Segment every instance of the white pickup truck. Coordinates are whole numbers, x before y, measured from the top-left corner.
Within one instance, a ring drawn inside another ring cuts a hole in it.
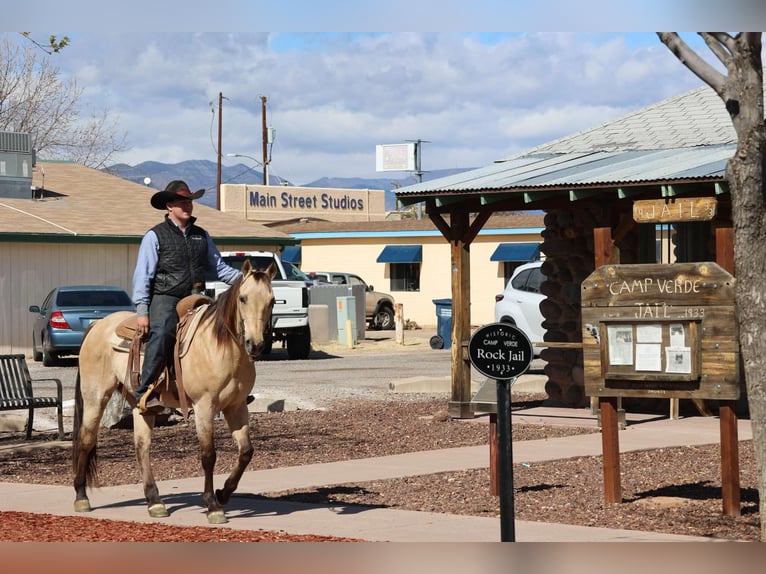
[[[275,304],[272,313],[272,331],[266,334],[266,346],[263,354],[270,353],[274,341],[285,341],[289,359],[307,359],[311,350],[311,339],[308,314],[309,300],[308,285],[312,283],[303,273],[288,262],[282,262],[277,254],[267,251],[223,251],[220,256],[231,266],[240,270],[245,260],[249,259],[254,268],[265,269],[273,262],[277,265],[278,272],[271,284],[275,299]],[[220,281],[207,281],[205,287],[205,294],[215,299],[230,286]]]

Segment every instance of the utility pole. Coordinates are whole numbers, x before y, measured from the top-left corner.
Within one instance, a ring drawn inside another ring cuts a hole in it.
[[[268,170],[268,134],[266,114],[266,108],[267,96],[261,96],[262,116],[262,137],[263,141],[262,143],[263,149],[262,151],[263,159],[262,163],[263,167],[263,185],[269,185]]]
[[[430,141],[418,139],[416,140],[406,140],[415,143],[415,176],[418,183],[421,183],[422,181],[423,172],[421,168],[421,143],[431,143]],[[417,207],[417,218],[418,220],[422,219],[422,204],[418,202]]]
[[[406,140],[406,141],[415,143],[415,175],[418,183],[422,182],[422,178],[423,172],[421,168],[421,143],[431,143],[430,141],[418,139],[416,140]]]
[[[222,169],[221,165],[222,157],[222,103],[223,99],[222,92],[219,92],[218,117],[218,135],[217,158],[217,175],[216,198],[216,209],[220,211],[221,180],[221,173]]]

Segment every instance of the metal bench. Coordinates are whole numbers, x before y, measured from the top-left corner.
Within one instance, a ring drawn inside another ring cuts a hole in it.
[[[34,408],[57,408],[58,426],[58,439],[62,440],[64,436],[63,428],[62,389],[61,380],[53,378],[32,380],[23,354],[10,354],[8,355],[0,355],[0,411],[20,410],[28,409],[28,421],[26,427],[26,439],[31,438],[34,416]],[[33,388],[34,384],[45,381],[54,382],[57,388],[57,396],[34,396]]]

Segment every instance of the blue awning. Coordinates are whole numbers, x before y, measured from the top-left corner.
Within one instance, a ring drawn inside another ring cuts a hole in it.
[[[380,254],[377,259],[377,263],[409,263],[422,262],[422,245],[387,245]]]
[[[283,249],[282,254],[282,260],[287,261],[294,264],[301,264],[301,246],[288,246]]]
[[[500,243],[490,258],[491,261],[532,261],[540,258],[540,247],[539,243]]]

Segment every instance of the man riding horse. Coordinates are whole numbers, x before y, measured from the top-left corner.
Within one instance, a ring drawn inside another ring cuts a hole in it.
[[[166,211],[164,221],[146,232],[140,246],[133,281],[133,299],[137,309],[137,327],[139,335],[146,340],[144,358],[139,387],[136,391],[136,400],[143,414],[156,414],[166,409],[154,389],[161,374],[171,362],[178,319],[176,307],[182,297],[201,292],[206,277],[212,273],[220,280],[230,285],[241,276],[241,272],[225,263],[207,231],[196,225],[196,219],[193,215],[193,200],[198,199],[204,194],[204,188],[192,193],[186,183],[180,180],[169,182],[165,190],[155,193],[150,200],[154,208]]]

